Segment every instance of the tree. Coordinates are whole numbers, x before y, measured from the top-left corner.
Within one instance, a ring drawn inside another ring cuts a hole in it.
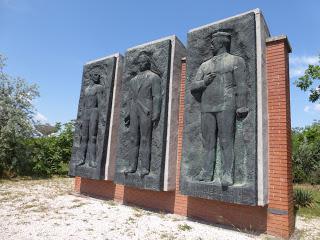
[[[6,58],[0,54],[0,176],[5,171],[10,172],[14,169],[23,169],[25,152],[26,150],[23,143],[25,139],[32,136],[34,131],[33,122],[34,111],[33,100],[39,96],[38,89],[35,84],[29,84],[23,79],[19,77],[12,77],[5,73],[4,69],[6,65]]]
[[[318,101],[320,98],[320,84],[316,84],[316,80],[320,81],[320,65],[312,65],[310,64],[306,70],[304,75],[300,77],[296,82],[295,80],[295,85],[302,90],[305,91],[310,90],[309,101],[314,102]],[[320,62],[320,57],[319,60]]]
[[[300,183],[307,182],[316,184],[320,183],[320,128],[320,122],[315,122],[310,126],[302,128],[296,128],[292,130],[292,150],[293,168],[294,182]]]
[[[25,143],[29,151],[26,156],[29,162],[28,168],[29,170],[28,175],[36,176],[47,177],[54,175],[66,175],[68,171],[68,167],[71,156],[71,152],[73,140],[74,124],[74,120],[62,125],[58,122],[56,125],[57,132],[48,136],[37,137],[29,138]]]

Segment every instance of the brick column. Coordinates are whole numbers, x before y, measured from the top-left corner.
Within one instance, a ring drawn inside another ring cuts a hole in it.
[[[80,193],[81,183],[81,177],[76,176],[75,179],[75,183],[74,188],[75,192]]]
[[[269,199],[267,221],[267,233],[273,235],[285,238],[289,238],[293,232],[295,224],[294,220],[292,172],[291,147],[291,128],[289,78],[289,66],[288,53],[292,52],[286,36],[267,38],[267,57],[266,61],[267,69],[268,99],[269,149]]]
[[[182,58],[181,73],[180,91],[179,102],[179,115],[178,134],[177,155],[176,188],[176,193],[174,209],[174,213],[187,216],[187,203],[188,197],[186,196],[181,195],[179,191],[180,175],[180,166],[182,155],[183,136],[184,114],[184,108],[185,92],[186,70],[186,58]]]

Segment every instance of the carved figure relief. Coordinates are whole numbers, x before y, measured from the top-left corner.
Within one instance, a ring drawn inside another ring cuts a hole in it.
[[[115,76],[116,62],[116,58],[112,56],[106,58],[91,62],[85,65],[83,71],[83,75],[77,118],[75,126],[72,154],[69,166],[69,174],[72,176],[77,176],[95,179],[104,179],[105,175],[105,167],[108,143],[108,139],[110,127],[110,123]]]
[[[188,45],[187,52],[185,94],[185,107],[182,156],[180,171],[180,191],[186,195],[235,203],[254,205],[257,204],[257,76],[257,51],[255,13],[251,12],[240,16],[194,29],[188,32]]]
[[[137,58],[136,63],[139,67],[139,71],[137,75],[130,80],[129,87],[129,108],[124,120],[126,127],[130,127],[130,143],[128,151],[129,151],[129,167],[123,171],[125,175],[136,173],[138,165],[139,152],[141,156],[141,163],[138,173],[141,178],[149,174],[150,170],[151,145],[152,135],[152,130],[156,127],[160,117],[162,96],[161,95],[161,79],[158,72],[151,68],[154,64],[152,58],[152,54],[144,51],[142,51]]]
[[[86,87],[84,91],[84,100],[83,108],[84,106],[82,117],[81,132],[80,149],[78,158],[79,160],[77,166],[86,165],[96,168],[97,164],[96,156],[97,146],[97,138],[98,128],[99,114],[101,111],[102,102],[104,93],[103,88],[101,84],[101,78],[98,67],[91,69],[89,75],[90,79],[89,86]]]
[[[233,184],[234,152],[235,124],[236,118],[241,119],[245,118],[248,113],[246,94],[246,68],[244,58],[230,54],[231,33],[219,31],[212,34],[211,45],[211,51],[213,57],[201,64],[195,76],[194,81],[191,86],[191,93],[199,93],[202,95],[200,100],[201,116],[201,131],[203,148],[205,152],[201,161],[201,170],[195,178],[195,180],[202,181],[213,181],[216,160],[217,142],[219,137],[222,155],[222,177],[220,180],[222,186],[226,187]]]
[[[168,105],[168,92],[170,72],[171,44],[171,40],[163,40],[132,48],[127,51],[125,56],[124,71],[124,77],[122,82],[121,93],[120,121],[116,167],[115,182],[129,186],[160,191],[163,187],[163,174],[165,162],[166,150],[167,121]]]

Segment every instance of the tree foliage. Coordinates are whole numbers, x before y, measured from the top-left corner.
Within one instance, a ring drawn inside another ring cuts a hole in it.
[[[318,65],[309,65],[307,69],[305,70],[305,74],[302,76],[296,81],[295,80],[295,85],[302,90],[305,91],[309,90],[310,92],[309,97],[309,101],[314,102],[318,101],[320,98],[320,84],[316,83],[317,79],[319,82],[320,78],[320,66]]]
[[[0,177],[5,175],[10,177],[18,175],[26,175],[47,177],[55,174],[64,175],[68,172],[68,163],[71,156],[71,151],[73,138],[74,124],[72,121],[65,124],[58,123],[54,126],[47,124],[41,124],[37,123],[33,120],[35,109],[33,105],[33,101],[39,94],[36,85],[31,85],[21,78],[15,78],[10,76],[4,72],[6,58],[0,54]]]
[[[62,125],[59,122],[55,127],[57,131],[55,133],[48,136],[37,137],[29,138],[25,143],[26,147],[27,145],[28,152],[26,157],[27,161],[27,168],[23,168],[28,171],[23,173],[23,175],[27,175],[40,176],[45,177],[53,175],[66,175],[68,171],[68,163],[71,157],[71,152],[73,140],[74,122],[72,121]]]
[[[300,183],[305,182],[316,184],[320,184],[320,122],[316,122],[309,126],[302,128],[296,128],[292,130],[292,150],[293,166],[293,170],[294,182]]]
[[[12,77],[5,73],[4,69],[6,65],[6,58],[0,54],[0,172],[1,174],[4,170],[11,171],[16,163],[24,156],[25,148],[23,144],[25,140],[33,135],[33,121],[34,109],[32,101],[39,95],[36,85],[29,85],[24,79],[17,77]]]

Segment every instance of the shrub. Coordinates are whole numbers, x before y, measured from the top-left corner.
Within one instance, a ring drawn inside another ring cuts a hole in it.
[[[311,179],[310,183],[313,185],[320,184],[320,168],[317,169],[310,174],[310,179]]]
[[[303,207],[310,207],[312,206],[314,202],[314,198],[313,197],[312,192],[305,189],[297,188],[298,189],[294,189],[294,200],[296,208]]]
[[[320,166],[320,122],[316,122],[309,126],[302,128],[296,128],[292,130],[292,151],[293,173],[293,181],[296,183],[306,183],[319,184],[320,182],[319,176]]]
[[[186,231],[188,231],[192,229],[192,227],[187,224],[182,224],[178,225],[179,230]]]
[[[25,139],[32,137],[33,133],[33,122],[34,111],[33,100],[39,96],[37,85],[30,84],[26,81],[18,77],[12,77],[5,72],[6,58],[0,54],[0,176],[12,176],[16,174],[15,169],[21,162],[19,160],[25,157],[25,149],[24,144]]]
[[[53,175],[66,175],[68,171],[68,164],[71,157],[71,152],[73,140],[73,121],[68,123],[64,124],[62,128],[58,129],[58,132],[52,135],[34,138],[30,138],[26,143],[30,151],[27,159],[30,159],[31,171],[28,175],[40,176],[47,177]]]

